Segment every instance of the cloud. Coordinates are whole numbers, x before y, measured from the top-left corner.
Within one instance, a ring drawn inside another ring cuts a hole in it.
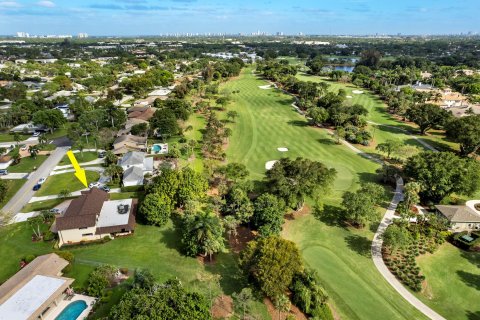
[[[22,7],[22,5],[14,1],[0,1],[0,8],[18,8]]]
[[[56,6],[54,2],[46,0],[42,1],[37,2],[37,5],[42,7],[51,8],[55,7]]]

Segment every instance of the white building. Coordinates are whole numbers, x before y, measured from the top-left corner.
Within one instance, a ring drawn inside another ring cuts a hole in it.
[[[138,152],[132,151],[126,153],[118,163],[124,170],[123,177],[123,184],[125,187],[134,186],[139,186],[144,184],[144,176],[153,173],[153,167],[154,161],[153,157],[146,157],[146,154],[143,152]]]

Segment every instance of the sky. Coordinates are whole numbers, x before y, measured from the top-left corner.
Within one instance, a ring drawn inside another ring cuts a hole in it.
[[[480,32],[480,0],[288,0],[114,0],[0,0],[0,35],[13,35],[18,31],[27,32],[31,34],[76,34],[133,36],[138,35],[156,35],[176,33],[249,33],[259,31],[271,33],[282,32],[286,34],[365,34],[454,34],[470,32]]]

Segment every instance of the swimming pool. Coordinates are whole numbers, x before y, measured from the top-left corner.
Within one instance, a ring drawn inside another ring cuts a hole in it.
[[[81,313],[87,308],[87,303],[83,300],[79,300],[74,302],[73,302],[66,306],[63,310],[55,319],[56,320],[76,320]]]

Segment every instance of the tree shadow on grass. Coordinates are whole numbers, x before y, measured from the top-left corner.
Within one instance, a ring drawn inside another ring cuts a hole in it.
[[[476,289],[476,290],[480,290],[480,275],[475,274],[459,270],[457,273],[458,275],[465,284]]]
[[[160,241],[168,248],[170,249],[174,249],[180,253],[181,254],[183,254],[181,250],[181,238],[179,232],[177,232],[177,228],[174,226],[170,227],[164,227],[160,230],[159,231],[161,235],[162,236]]]
[[[471,263],[479,268],[480,268],[480,253],[478,252],[474,252],[462,251],[461,254],[463,258],[467,260]]]
[[[370,222],[369,229],[370,231],[374,233],[376,233],[377,230],[380,224],[380,222],[372,222],[371,224]]]
[[[480,311],[467,311],[466,315],[468,320],[480,320]]]
[[[319,210],[313,207],[312,214],[315,218],[329,226],[335,226],[339,227],[346,228],[346,227],[342,219],[344,209],[340,207],[336,207],[331,205],[324,205],[323,210]]]
[[[327,145],[336,145],[335,141],[333,139],[327,138],[321,138],[317,140],[319,143]]]
[[[226,295],[230,295],[235,292],[247,285],[246,280],[241,271],[236,261],[236,257],[226,253],[220,253],[215,256],[215,263],[209,263],[205,265],[205,270],[211,272],[211,273],[220,275],[219,284],[223,291]]]
[[[352,234],[345,238],[348,247],[353,251],[357,253],[362,256],[369,258],[371,257],[371,240],[363,236]]]
[[[309,125],[307,121],[301,120],[291,120],[287,122],[289,123],[287,124],[294,126],[301,127],[305,127]]]

